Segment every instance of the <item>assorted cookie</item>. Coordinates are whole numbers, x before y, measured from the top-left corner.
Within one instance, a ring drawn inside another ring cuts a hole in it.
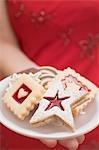
[[[52,67],[47,66],[41,67],[35,71],[35,73],[34,74],[32,69],[29,70],[25,73],[13,74],[10,82],[4,96],[4,102],[7,106],[16,116],[22,120],[31,113],[29,112],[33,110],[36,106],[37,107],[33,114],[32,118],[30,119],[30,123],[33,127],[37,127],[48,124],[49,123],[54,121],[55,122],[59,121],[67,127],[73,131],[75,130],[75,124],[74,120],[75,116],[79,115],[86,107],[95,97],[95,95],[98,89],[94,84],[74,71],[73,69],[69,68],[66,69],[62,71],[60,71]]]
[[[72,130],[74,130],[74,123],[72,113],[69,102],[70,98],[70,96],[65,94],[64,88],[61,81],[59,80],[57,80],[52,83],[52,84],[49,88],[44,95],[42,99],[39,103],[38,109],[36,111],[33,115],[30,121],[30,122],[33,126],[35,126],[33,125],[38,126],[39,123],[40,127],[43,123],[43,125],[47,123],[49,123],[49,118],[51,122],[53,119],[53,117],[58,117],[62,122],[70,127],[71,127]],[[48,118],[48,122],[47,120]]]
[[[46,89],[48,89],[48,88],[50,84],[54,79],[59,72],[60,71],[52,67],[48,66],[42,66],[44,67],[40,67],[37,72],[37,73],[34,74],[35,79]]]
[[[7,106],[16,116],[22,120],[27,116],[29,115],[30,111],[34,109],[34,108],[42,97],[42,95],[43,95],[45,91],[43,87],[44,86],[42,86],[34,79],[28,74],[23,73],[21,74],[15,74],[13,75],[9,84],[7,88],[3,99],[4,99],[4,102]]]
[[[71,102],[72,111],[74,116],[79,114],[77,113],[79,113],[84,110],[84,109],[88,104],[90,102],[93,100],[94,100],[95,95],[97,92],[98,88],[91,82],[87,79],[83,77],[78,73],[76,73],[73,69],[69,68],[66,69],[57,75],[57,79],[60,79],[62,82],[64,86],[65,92],[65,93],[70,95],[72,100],[71,100],[70,104]]]

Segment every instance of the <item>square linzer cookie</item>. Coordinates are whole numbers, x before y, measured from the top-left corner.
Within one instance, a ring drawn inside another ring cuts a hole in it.
[[[42,86],[34,79],[28,74],[23,73],[21,74],[16,74],[12,75],[12,78],[7,88],[3,98],[4,100],[4,102],[7,106],[16,116],[22,120],[30,113],[30,111],[34,109],[35,105],[37,105],[39,101],[42,97],[45,91],[43,87],[44,86]]]
[[[74,119],[75,115],[79,115],[77,114],[81,111],[93,100],[98,89],[95,85],[88,80],[83,77],[77,73],[73,70],[69,68],[68,68],[63,71],[62,71],[57,75],[55,79],[51,84],[47,91],[45,93],[42,99],[40,100],[39,105],[37,109],[30,120],[31,125],[37,127],[39,126],[48,124],[50,122],[60,120],[67,128],[67,126],[73,131],[75,130],[75,126]]]

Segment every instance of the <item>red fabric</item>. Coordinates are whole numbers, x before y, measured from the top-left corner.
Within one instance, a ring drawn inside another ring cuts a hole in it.
[[[63,69],[69,66],[75,69],[83,75],[92,81],[99,86],[99,77],[98,79],[99,73],[99,32],[99,0],[91,1],[81,1],[83,0],[75,1],[62,0],[52,1],[46,1],[34,0],[30,1],[20,0],[21,1],[14,0],[10,0],[7,2],[9,15],[11,22],[11,24],[16,34],[23,52],[32,60],[41,65],[48,65],[53,66],[59,69]],[[42,144],[36,140],[21,136],[10,131],[2,126],[2,149],[19,149],[23,149],[21,148],[28,149],[48,149]],[[99,150],[99,139],[98,134],[99,130],[98,128],[86,135],[86,140],[83,145],[78,150]],[[57,145],[56,150],[65,149]]]
[[[99,1],[91,1],[93,2],[79,0],[79,1],[58,0],[50,1],[41,0],[26,1],[22,0],[18,1],[14,0],[9,0],[8,7],[11,22],[18,39],[20,43],[22,49],[27,56],[38,64],[41,65],[47,65],[54,66],[59,69],[65,68],[69,66],[75,69],[98,85],[99,85],[99,77],[98,79],[99,70],[97,69],[99,66],[98,60],[99,58]],[[42,14],[43,11],[43,16]],[[82,57],[83,54],[83,59]]]

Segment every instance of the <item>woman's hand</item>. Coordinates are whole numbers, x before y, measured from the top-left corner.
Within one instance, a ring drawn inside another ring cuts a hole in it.
[[[65,140],[67,139],[59,140],[54,140],[40,139],[40,140],[42,143],[51,148],[55,147],[58,143],[59,144],[69,149],[70,150],[77,150],[77,149],[80,143],[81,144],[82,144],[85,138],[85,136],[83,135],[76,138],[70,139]]]

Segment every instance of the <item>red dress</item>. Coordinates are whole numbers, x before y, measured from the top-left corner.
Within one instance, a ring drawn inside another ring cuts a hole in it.
[[[77,1],[59,0],[50,1],[41,0],[43,1],[37,0],[33,0],[29,1],[21,0],[20,1],[14,0],[9,0],[7,4],[8,8],[9,17],[13,28],[19,41],[22,50],[28,57],[39,65],[48,65],[56,67],[58,69],[63,69],[69,66],[73,68],[89,79],[97,85],[99,86],[99,55],[99,2],[98,0],[87,2],[81,0]],[[20,148],[33,149],[35,143],[35,149],[47,149],[46,147],[36,140],[30,139],[16,134],[2,127],[3,134],[2,141],[2,147],[9,148]],[[95,129],[94,131],[88,134],[85,142],[78,150],[89,150],[87,149],[94,150],[99,150],[98,135],[99,129]],[[56,149],[64,149],[64,148],[57,146]],[[17,137],[21,142],[16,143]]]

